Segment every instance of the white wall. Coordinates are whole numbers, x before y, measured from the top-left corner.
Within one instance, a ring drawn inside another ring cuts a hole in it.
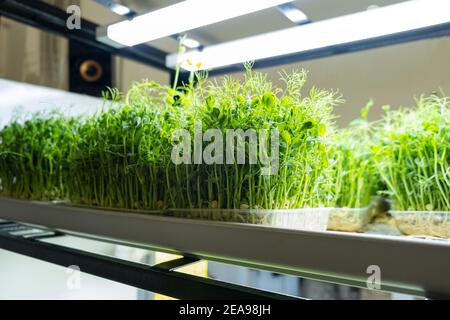
[[[450,96],[450,37],[431,39],[391,46],[303,62],[281,67],[287,70],[300,67],[310,71],[309,81],[307,87],[308,89],[312,84],[322,88],[330,88],[339,89],[346,99],[346,103],[335,111],[342,118],[338,121],[342,126],[359,115],[359,109],[366,105],[369,99],[373,99],[376,107],[371,114],[372,119],[381,117],[381,105],[390,104],[394,107],[401,105],[408,106],[414,103],[414,97],[422,94],[429,94],[441,88],[446,94]],[[271,78],[277,78],[276,71],[280,68],[274,68],[265,71],[271,72]]]

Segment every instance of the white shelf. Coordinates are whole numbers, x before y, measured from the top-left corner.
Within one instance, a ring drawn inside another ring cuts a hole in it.
[[[0,198],[0,218],[41,226],[93,238],[101,238],[116,242],[219,261],[349,285],[365,287],[368,276],[367,268],[372,265],[380,266],[382,290],[401,292],[431,297],[450,297],[450,241],[411,238],[407,237],[331,232],[299,231],[233,223],[195,220],[73,207],[45,202],[33,202],[4,198]]]

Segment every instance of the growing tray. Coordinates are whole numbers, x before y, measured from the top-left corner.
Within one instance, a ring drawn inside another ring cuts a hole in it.
[[[329,215],[335,208],[314,208],[292,209],[273,210],[259,209],[178,209],[152,210],[137,210],[131,209],[127,210],[114,208],[105,208],[75,204],[67,202],[53,202],[54,204],[87,209],[104,210],[126,213],[131,213],[143,215],[177,218],[211,221],[228,222],[244,224],[262,225],[277,228],[299,230],[324,231],[327,230]]]
[[[190,219],[74,207],[45,202],[33,202],[4,198],[0,198],[0,218],[41,226],[91,238],[107,240],[118,243],[218,261],[348,285],[366,287],[366,282],[370,274],[366,273],[370,266],[376,265],[381,271],[381,289],[431,297],[450,297],[450,242],[445,240],[420,239],[405,237],[323,231],[304,231],[275,228],[264,225]]]
[[[363,232],[368,224],[371,220],[373,218],[375,209],[373,206],[371,206],[364,208],[335,208],[330,211],[329,215],[328,226],[328,230],[342,231],[351,232]]]
[[[391,210],[390,213],[394,218],[397,226],[400,231],[406,235],[423,236],[430,236],[446,238],[450,238],[450,212],[446,211],[397,211]]]

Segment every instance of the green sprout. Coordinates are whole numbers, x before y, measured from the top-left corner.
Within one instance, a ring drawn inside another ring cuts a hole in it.
[[[355,120],[347,127],[338,131],[332,144],[331,160],[332,164],[329,171],[331,185],[327,194],[329,201],[329,206],[352,208],[361,208],[369,206],[372,202],[378,191],[381,187],[381,180],[375,166],[370,147],[374,144],[373,137],[376,123],[370,123],[367,119],[369,111],[373,105],[372,100],[362,109],[360,118]]]
[[[68,177],[68,161],[75,149],[79,119],[65,116],[61,112],[53,111],[48,114],[38,113],[29,118],[16,119],[0,131],[0,168],[1,192],[7,195],[20,198],[44,200],[63,198],[67,195],[67,191],[65,182]]]
[[[307,75],[305,70],[282,75],[285,88],[277,88],[267,79],[267,75],[254,72],[248,67],[244,80],[240,81],[227,77],[220,81],[207,81],[205,73],[196,73],[197,84],[190,83],[178,88],[163,86],[147,81],[135,84],[129,91],[124,100],[90,118],[81,125],[79,131],[78,149],[70,161],[71,178],[66,181],[71,201],[90,205],[134,209],[193,208],[254,209],[274,209],[314,207],[324,204],[320,194],[324,193],[325,172],[328,165],[329,139],[334,135],[333,107],[342,101],[336,93],[314,88],[304,98],[301,93]],[[173,132],[181,128],[188,130],[193,137],[195,122],[200,122],[205,131],[212,128],[224,131],[228,129],[278,129],[280,133],[279,157],[280,161],[278,175],[261,176],[262,163],[250,164],[248,141],[245,150],[246,164],[185,164],[177,165],[172,162]]]
[[[376,134],[377,142],[372,148],[375,163],[379,173],[387,187],[386,194],[393,198],[394,208],[398,210],[436,211],[450,211],[450,97],[430,96],[422,96],[418,99],[414,108],[392,111],[386,107],[386,114],[382,123],[379,127]]]

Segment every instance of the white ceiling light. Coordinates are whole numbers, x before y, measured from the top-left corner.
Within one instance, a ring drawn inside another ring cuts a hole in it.
[[[288,19],[297,24],[301,24],[309,22],[309,19],[306,14],[297,8],[297,7],[290,3],[289,3],[278,6],[279,11],[285,15]]]
[[[182,44],[188,48],[193,49],[197,48],[201,46],[200,42],[194,39],[190,38],[186,38],[182,40]]]
[[[120,15],[124,16],[130,14],[131,12],[131,11],[128,7],[120,5],[115,5],[111,7],[111,10],[117,14]]]
[[[255,12],[289,2],[294,0],[186,0],[164,8],[139,16],[132,20],[120,22],[106,27],[106,32],[100,29],[99,36],[99,40],[102,40],[102,35],[106,33],[108,39],[123,45],[131,46],[180,33],[207,25]]]
[[[132,13],[132,10],[126,6],[123,5],[110,0],[94,0],[98,3],[108,8],[118,15],[126,16]]]
[[[295,23],[299,23],[308,21],[308,17],[301,11],[298,9],[290,9],[283,12],[285,16],[293,22]]]
[[[450,0],[412,0],[397,4],[326,20],[251,37],[207,47],[200,51],[191,51],[181,55],[175,54],[169,55],[166,60],[166,66],[173,68],[179,63],[186,70],[212,69],[218,67],[236,64],[244,62],[306,51],[373,38],[424,28],[450,22]]]

